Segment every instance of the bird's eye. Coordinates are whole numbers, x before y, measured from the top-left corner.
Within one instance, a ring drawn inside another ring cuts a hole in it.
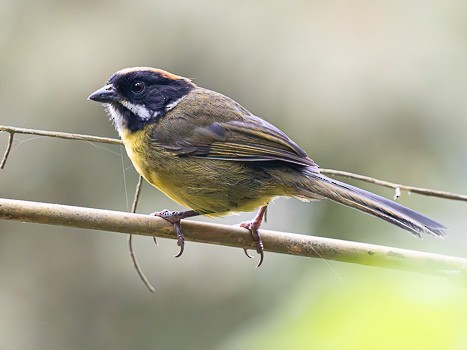
[[[142,93],[145,89],[145,85],[144,83],[140,81],[135,81],[137,82],[133,82],[131,86],[131,91],[136,94],[138,94]]]

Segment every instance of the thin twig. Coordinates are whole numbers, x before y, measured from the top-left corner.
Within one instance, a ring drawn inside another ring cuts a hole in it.
[[[462,279],[466,277],[467,265],[467,259],[462,258],[361,243],[327,238],[271,231],[261,229],[261,234],[266,251],[287,254],[327,259],[364,265],[411,271],[447,277],[457,276]],[[175,239],[172,224],[159,217],[122,212],[8,199],[0,199],[0,219],[39,223],[109,231],[161,237]],[[248,230],[239,227],[188,221],[184,220],[182,224],[185,240],[204,243],[251,249],[255,247]]]
[[[82,141],[105,143],[111,144],[122,145],[122,141],[117,139],[87,135],[72,133],[50,131],[46,131],[42,130],[21,128],[8,126],[0,125],[0,131],[5,131],[9,133],[9,139],[7,147],[2,160],[0,164],[0,169],[3,169],[11,150],[13,142],[14,134],[25,134],[58,138]]]
[[[143,181],[143,177],[141,176],[139,176],[139,178],[135,191],[134,199],[132,205],[131,211],[132,213],[136,213],[137,206],[138,204],[139,198],[141,191]]]
[[[131,259],[133,263],[133,265],[137,272],[139,277],[148,289],[149,291],[153,293],[155,292],[155,288],[151,283],[142,270],[141,266],[140,266],[138,261],[134,252],[132,240],[133,234],[129,234],[128,239],[129,251]]]
[[[104,143],[122,145],[122,141],[117,139],[111,138],[93,136],[73,133],[60,132],[39,130],[33,129],[20,128],[0,125],[0,131],[6,131],[10,133],[26,134],[33,135],[51,137],[74,140]]]
[[[416,193],[428,196],[437,197],[447,199],[463,201],[467,201],[467,195],[456,194],[448,192],[410,186],[393,183],[386,181],[366,176],[343,171],[328,169],[319,169],[322,174],[334,176],[340,176],[354,179],[390,188],[401,191],[405,191],[413,193]]]
[[[131,232],[128,237],[129,252],[133,265],[137,272],[140,278],[150,292],[154,293],[155,289],[154,287],[144,273],[138,261],[135,253],[133,247],[133,235]],[[131,211],[132,213],[136,213],[137,206],[143,180],[142,176],[140,176],[138,182],[136,189]]]
[[[467,195],[464,195],[441,191],[398,184],[370,177],[349,172],[329,169],[320,169],[321,173],[333,176],[341,176],[358,180],[386,187],[395,189],[397,194],[397,189],[423,195],[463,201],[467,201]],[[9,126],[4,126],[0,125],[0,131],[6,131],[10,133],[17,133],[62,138],[67,139],[114,144],[119,145],[123,144],[121,140],[112,138],[99,137],[88,135],[67,133],[63,132],[56,132],[31,129],[18,128]]]
[[[14,138],[14,132],[10,132],[9,135],[8,143],[4,155],[0,164],[0,169],[3,169],[6,163],[6,162],[11,150]]]

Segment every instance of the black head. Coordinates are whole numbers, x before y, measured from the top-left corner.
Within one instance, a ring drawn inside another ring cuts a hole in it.
[[[141,129],[148,123],[155,122],[168,111],[176,106],[178,102],[190,92],[195,86],[190,80],[159,69],[141,67],[122,69],[111,76],[106,86],[98,90],[89,96],[90,100],[106,104],[111,118],[113,120],[118,131],[121,132],[125,129],[131,132]]]

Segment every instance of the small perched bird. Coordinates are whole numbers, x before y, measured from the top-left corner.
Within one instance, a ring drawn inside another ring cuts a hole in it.
[[[252,221],[240,224],[250,231],[260,257],[259,266],[263,260],[263,244],[258,230],[260,226],[268,204],[273,198],[282,196],[295,197],[304,200],[317,200],[327,198],[333,201],[370,214],[398,226],[418,236],[422,233],[444,236],[444,226],[404,206],[372,193],[322,175],[314,161],[281,130],[251,113],[235,101],[219,93],[199,87],[190,80],[159,69],[144,67],[122,69],[113,74],[106,85],[89,96],[90,100],[103,103],[123,142],[128,155],[137,171],[150,183],[176,202],[192,210],[182,212],[165,211],[154,213],[173,223],[177,233],[180,250],[178,256],[182,255],[184,243],[179,220],[196,215],[221,216],[235,212],[251,211],[260,208],[259,212]]]

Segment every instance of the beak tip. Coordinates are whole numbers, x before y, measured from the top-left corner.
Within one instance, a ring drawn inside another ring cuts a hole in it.
[[[87,98],[87,100],[96,102],[107,103],[118,101],[119,98],[117,93],[115,91],[113,86],[109,84],[94,92]]]

